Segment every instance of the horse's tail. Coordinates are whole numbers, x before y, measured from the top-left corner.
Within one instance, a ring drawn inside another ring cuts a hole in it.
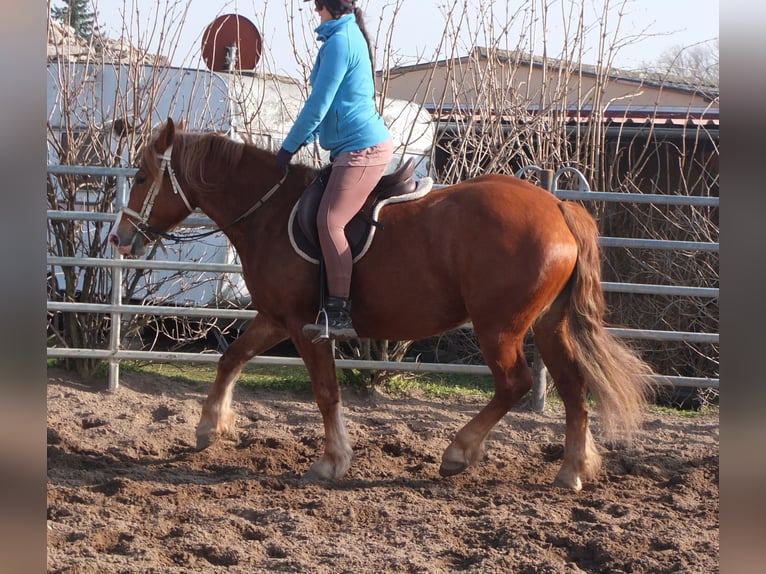
[[[570,340],[581,373],[587,386],[596,399],[602,427],[607,437],[614,439],[628,439],[640,426],[644,409],[652,393],[652,386],[647,376],[653,373],[650,366],[642,360],[639,354],[606,330],[604,320],[606,305],[601,284],[601,263],[598,242],[598,229],[593,218],[586,209],[577,203],[561,202],[560,207],[567,224],[575,238],[578,248],[578,259],[570,284],[570,303],[568,307],[568,319]]]

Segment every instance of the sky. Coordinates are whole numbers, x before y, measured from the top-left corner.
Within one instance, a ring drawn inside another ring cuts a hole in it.
[[[577,21],[575,9],[585,6],[585,29],[582,62],[593,66],[604,52],[598,48],[601,33],[606,32],[607,44],[617,48],[611,52],[613,67],[632,71],[656,61],[668,50],[715,40],[719,34],[719,0],[516,0],[470,0],[464,1],[428,0],[358,0],[365,13],[368,31],[377,41],[377,67],[428,62],[450,55],[449,48],[438,49],[442,37],[456,38],[454,55],[465,56],[473,45],[485,46],[494,41],[502,49],[533,48],[536,55],[542,55],[544,36],[547,55],[561,57],[574,34],[571,28]],[[199,52],[204,29],[219,15],[235,13],[250,19],[261,33],[265,50],[259,66],[262,70],[297,77],[311,64],[316,44],[312,30],[319,22],[312,3],[301,0],[258,0],[215,2],[208,0],[92,0],[99,21],[109,37],[128,37],[133,44],[148,47],[169,57],[174,65],[193,68],[205,67]],[[469,6],[459,33],[453,31],[458,27],[459,14],[448,20],[446,5]],[[542,5],[549,7],[543,24]],[[509,23],[508,33],[504,36],[500,30]],[[380,47],[388,44],[392,47],[387,53]],[[605,2],[610,9],[602,18]],[[494,28],[485,24],[494,20]]]

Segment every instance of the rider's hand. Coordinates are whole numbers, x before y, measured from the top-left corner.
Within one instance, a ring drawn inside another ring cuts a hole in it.
[[[282,146],[276,154],[276,163],[278,168],[284,176],[288,174],[289,165],[294,154],[288,151]]]

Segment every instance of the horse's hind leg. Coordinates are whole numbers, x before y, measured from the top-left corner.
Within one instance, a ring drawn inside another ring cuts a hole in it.
[[[489,403],[457,433],[453,441],[444,452],[439,472],[443,477],[456,474],[479,461],[483,453],[483,442],[490,431],[495,425],[532,386],[531,373],[524,356],[521,337],[507,338],[502,334],[482,338],[477,332],[484,357],[493,375],[495,392]]]
[[[587,405],[587,389],[578,367],[571,344],[566,340],[566,334],[569,330],[564,317],[563,302],[560,298],[537,322],[533,328],[535,344],[553,380],[565,407],[566,427],[565,444],[563,462],[555,480],[555,484],[576,490],[582,489],[582,481],[594,478],[601,466],[601,459],[589,428]]]
[[[216,379],[203,405],[201,417],[196,430],[197,449],[205,449],[223,436],[233,434],[236,416],[231,406],[234,384],[247,362],[255,356],[266,351],[287,338],[287,332],[274,324],[262,314],[258,314],[251,322],[247,329],[227,348],[219,360]]]

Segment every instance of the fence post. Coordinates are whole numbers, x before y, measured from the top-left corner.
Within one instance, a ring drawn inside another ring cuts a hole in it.
[[[122,317],[119,310],[116,310],[111,313],[111,318],[109,348],[111,355],[109,359],[108,378],[108,391],[112,392],[116,391],[119,385],[119,359],[116,358],[116,354],[119,349],[121,337],[121,325]],[[112,271],[112,279],[111,304],[116,307],[122,305],[122,289],[123,271],[121,266],[115,266]],[[126,206],[127,189],[125,176],[118,176],[116,184],[116,194],[115,207],[120,208]],[[115,250],[114,258],[118,260],[122,260],[122,255]]]
[[[545,403],[547,387],[547,370],[535,345],[533,353],[532,375],[533,379],[531,402],[531,409],[535,412],[542,412],[545,407]],[[554,174],[553,170],[547,169],[540,169],[539,174],[542,187],[553,193]]]
[[[119,384],[119,359],[115,357],[120,345],[121,333],[121,314],[118,309],[111,313],[110,337],[109,348],[111,355],[109,359],[108,388],[110,392],[116,391]],[[112,281],[111,304],[118,307],[121,304],[122,294],[122,268],[116,265],[112,271]],[[121,254],[116,254],[115,259],[122,259]]]

